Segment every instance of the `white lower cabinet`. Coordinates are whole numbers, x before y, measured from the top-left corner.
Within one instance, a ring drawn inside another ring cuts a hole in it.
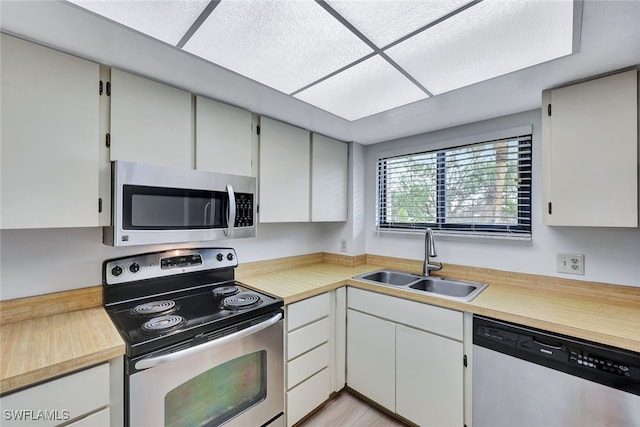
[[[399,324],[396,327],[396,385],[396,413],[421,426],[463,426],[463,343]]]
[[[101,427],[110,427],[110,375],[109,364],[105,363],[91,368],[68,375],[4,396],[0,400],[0,405],[2,409],[2,427],[19,426],[57,426],[61,425]]]
[[[336,357],[337,349],[344,349],[344,343],[340,344],[338,336],[344,338],[344,333],[339,334],[345,318],[344,305],[337,304],[337,299],[345,296],[344,290],[336,290],[288,305],[286,319],[286,359],[285,363],[286,381],[286,410],[287,426],[293,425],[327,400],[335,390],[344,387],[344,360]],[[335,307],[344,307],[340,315]],[[342,367],[337,361],[342,360]]]
[[[347,383],[349,387],[360,392],[385,407],[390,409],[395,408],[395,369],[396,365],[395,354],[395,324],[380,318],[349,309],[348,313],[347,332],[348,341],[347,346]]]
[[[463,313],[403,299],[348,287],[347,306],[347,381],[348,386],[391,411],[421,426],[445,427],[450,426],[461,427],[464,423],[464,388]]]

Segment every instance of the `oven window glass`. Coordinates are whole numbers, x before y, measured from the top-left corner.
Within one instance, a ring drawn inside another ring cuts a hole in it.
[[[242,356],[210,369],[182,384],[169,392],[165,397],[165,427],[175,427],[217,426],[229,420],[265,399],[267,391],[267,352],[263,350]]]
[[[134,230],[162,230],[220,228],[227,228],[226,213],[227,196],[225,192],[179,189],[124,185],[123,190],[123,228]]]

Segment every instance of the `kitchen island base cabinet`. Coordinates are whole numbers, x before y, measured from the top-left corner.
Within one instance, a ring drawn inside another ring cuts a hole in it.
[[[464,423],[464,388],[463,313],[447,309],[349,287],[347,299],[347,383],[349,387],[392,412],[420,426],[446,427],[451,426],[461,427]]]
[[[2,427],[48,426],[101,427],[109,427],[111,422],[110,407],[110,370],[108,362],[100,365],[71,374],[4,396],[0,400],[0,405],[2,409]]]

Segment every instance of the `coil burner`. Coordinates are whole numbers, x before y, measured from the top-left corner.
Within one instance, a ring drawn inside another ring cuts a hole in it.
[[[262,303],[262,298],[258,295],[253,293],[247,292],[242,292],[235,295],[225,298],[222,302],[222,308],[230,310],[242,310],[255,307]]]
[[[233,285],[228,285],[230,286],[222,286],[214,288],[212,292],[214,297],[217,298],[223,298],[231,296],[237,294],[239,291],[238,287]]]
[[[154,301],[142,304],[136,306],[130,310],[130,314],[136,316],[146,316],[162,314],[168,314],[177,310],[177,305],[175,301],[169,300],[163,300],[159,301]]]
[[[153,333],[166,332],[174,329],[179,327],[187,321],[182,316],[176,315],[167,315],[153,318],[146,322],[141,326],[141,331],[148,333]]]

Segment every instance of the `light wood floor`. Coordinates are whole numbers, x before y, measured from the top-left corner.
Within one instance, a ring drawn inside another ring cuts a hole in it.
[[[371,406],[348,392],[343,391],[322,407],[319,411],[296,427],[404,427],[405,424],[387,415],[376,408]]]

